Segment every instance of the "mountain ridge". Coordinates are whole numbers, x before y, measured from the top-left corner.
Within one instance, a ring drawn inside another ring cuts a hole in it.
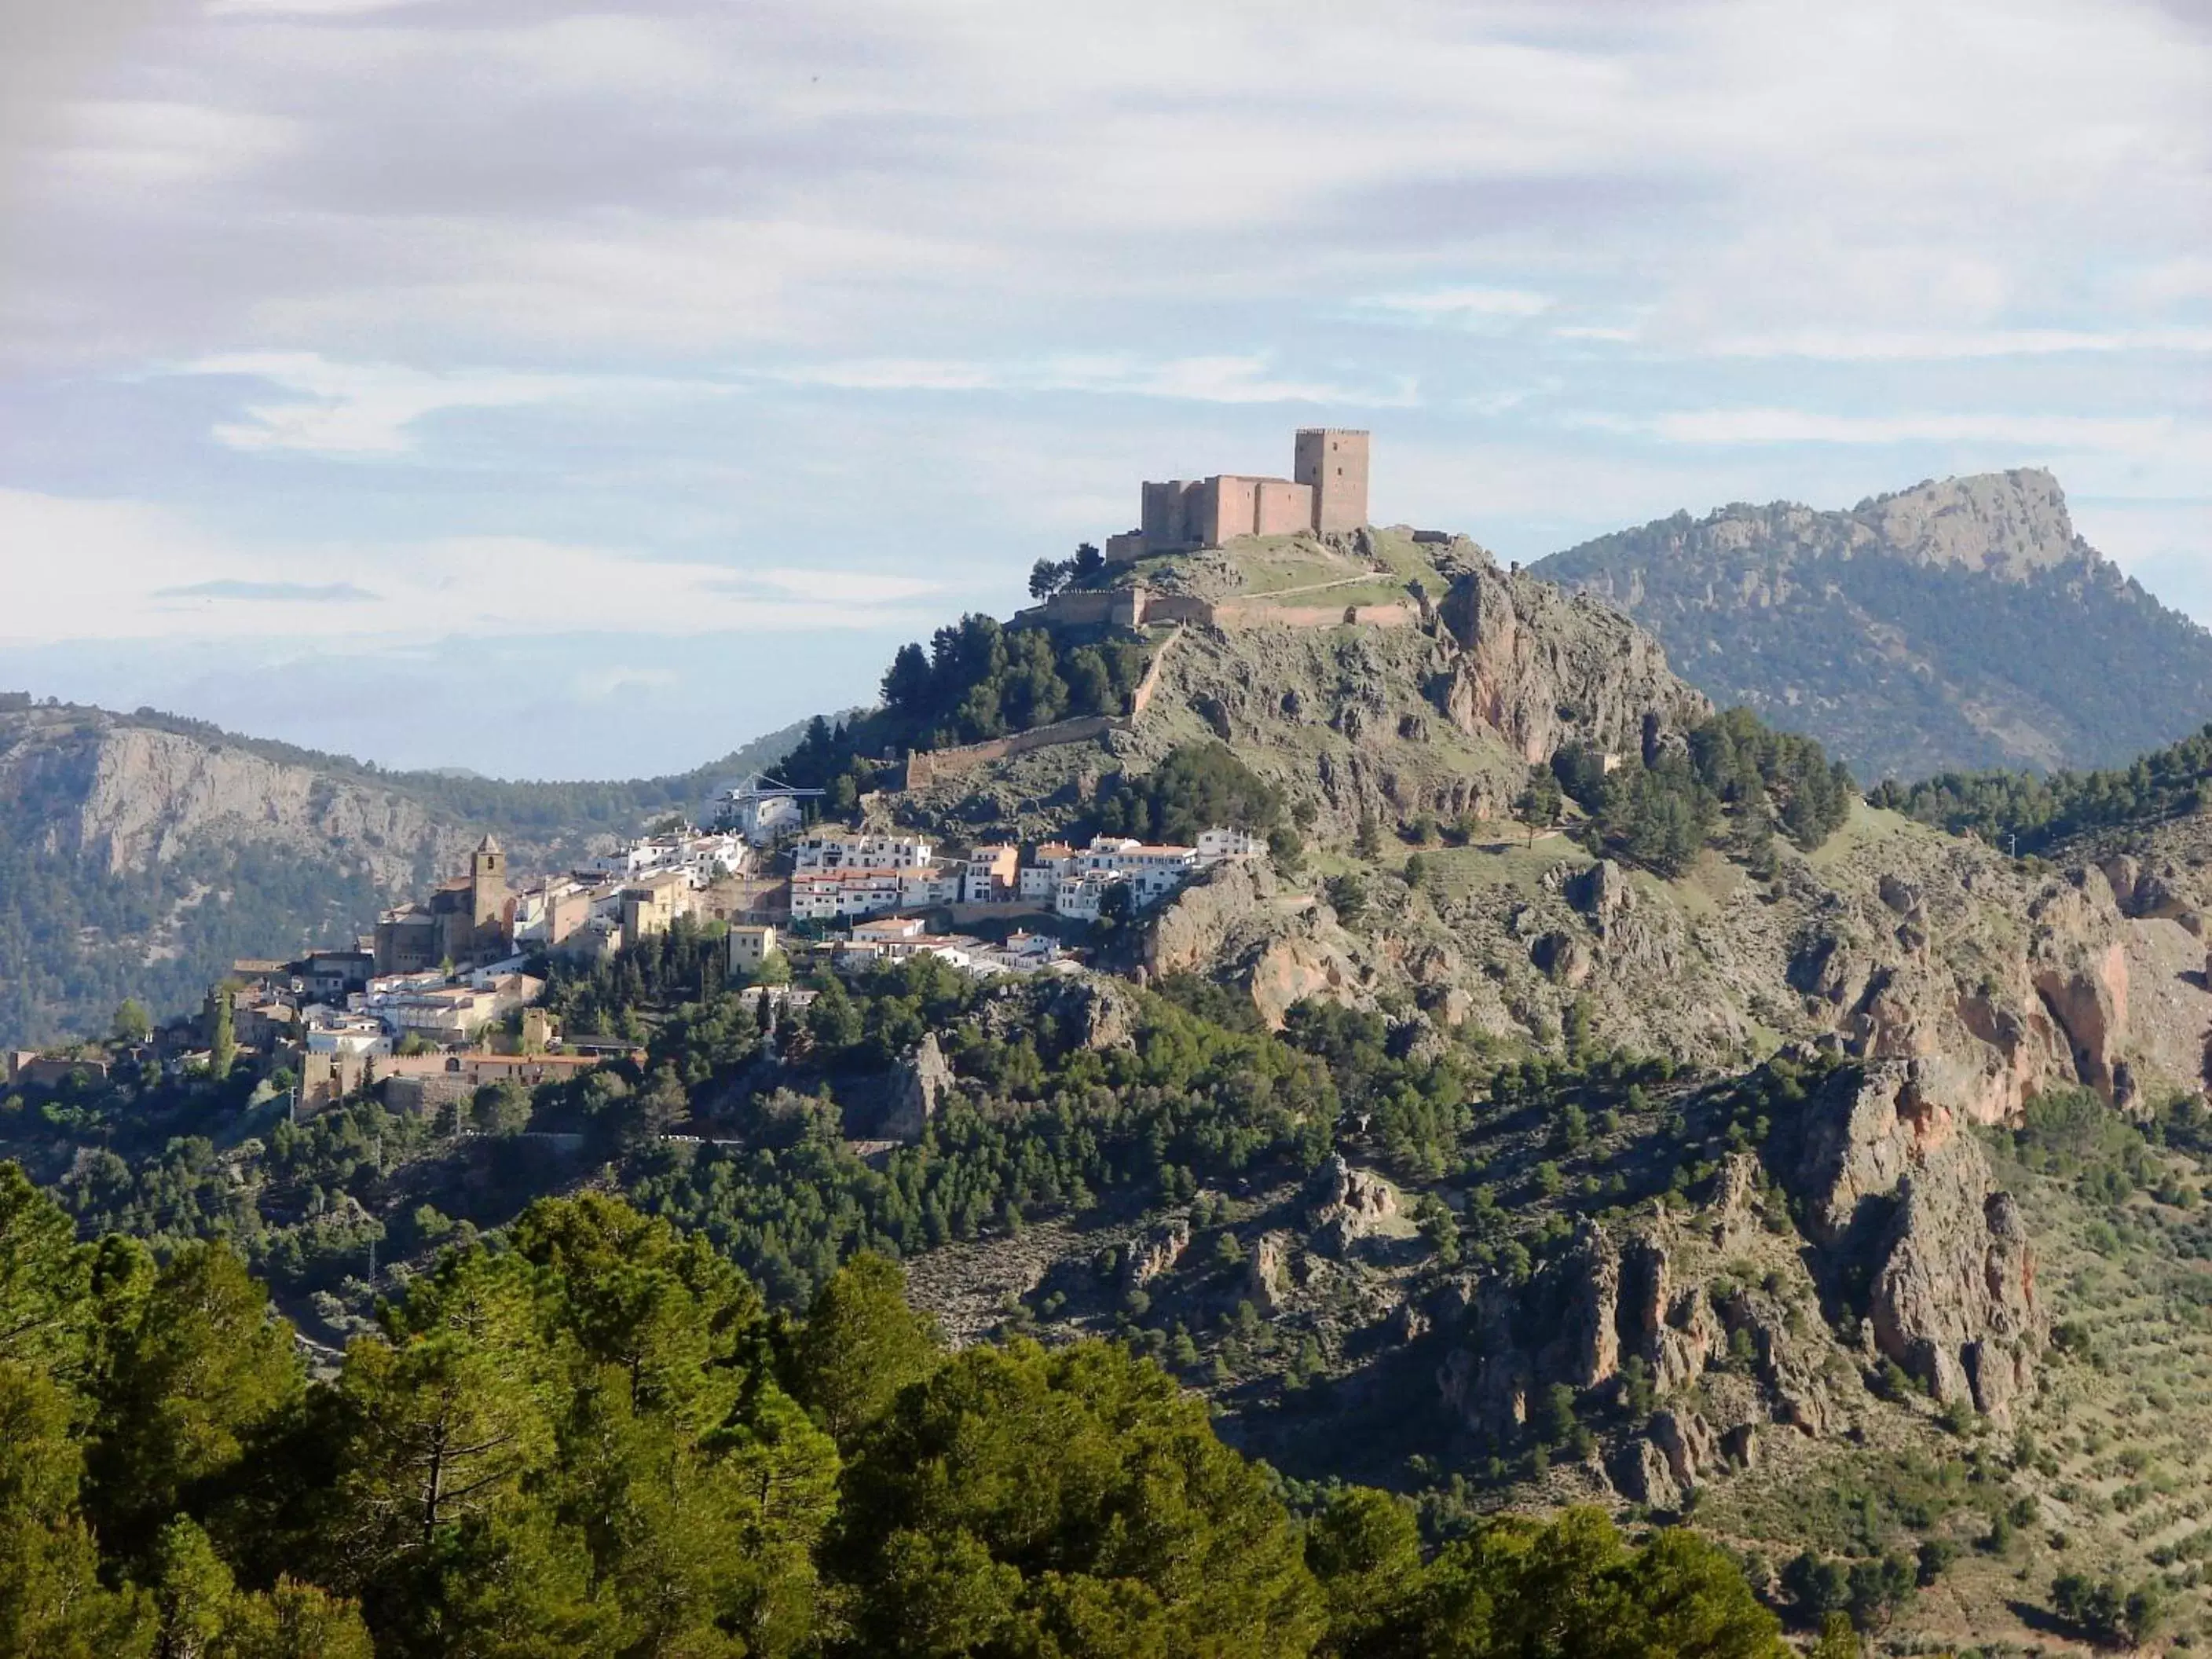
[[[2187,734],[2212,715],[2212,633],[2160,602],[2077,535],[2057,478],[2039,468],[1920,483],[1836,512],[1786,501],[1723,507],[1698,520],[1684,512],[1553,554],[1529,567],[1539,576],[1598,595],[1653,631],[1679,672],[1720,702],[1741,702],[1776,724],[1816,737],[1868,780],[2015,765],[2042,770],[2112,765]]]

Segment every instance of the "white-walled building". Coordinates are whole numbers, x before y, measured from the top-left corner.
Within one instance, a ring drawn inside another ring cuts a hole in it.
[[[1020,868],[1018,886],[1018,895],[1022,899],[1045,902],[1053,901],[1060,881],[1073,871],[1076,852],[1065,843],[1049,842],[1038,845],[1030,861]]]
[[[933,864],[934,845],[924,837],[899,833],[880,834],[830,830],[811,832],[793,842],[791,850],[794,871],[901,868]]]
[[[1097,837],[1075,858],[1076,871],[1115,871],[1132,876],[1148,872],[1162,872],[1186,875],[1198,867],[1198,849],[1185,846],[1148,844],[1127,838]]]
[[[620,844],[614,852],[594,858],[587,866],[589,872],[629,883],[672,872],[685,873],[701,889],[723,876],[744,873],[751,862],[751,849],[744,837],[734,832],[703,832],[688,829],[678,832],[644,837]]]
[[[1201,867],[1227,860],[1255,857],[1266,850],[1266,839],[1241,830],[1218,827],[1203,831],[1199,836],[1196,849],[1198,862]]]
[[[902,884],[901,905],[905,908],[925,908],[960,903],[963,887],[963,873],[957,864],[909,866],[900,872]]]
[[[1018,896],[1020,871],[1018,847],[1010,844],[980,846],[972,849],[966,863],[962,891],[963,901],[970,904],[1006,902]]]
[[[1090,869],[1070,875],[1058,882],[1054,896],[1054,913],[1065,918],[1088,922],[1098,920],[1105,895],[1115,887],[1127,885],[1131,878],[1126,873],[1109,869]]]
[[[902,870],[896,868],[811,868],[797,871],[792,878],[791,912],[793,921],[829,921],[878,915],[901,908],[905,890]]]

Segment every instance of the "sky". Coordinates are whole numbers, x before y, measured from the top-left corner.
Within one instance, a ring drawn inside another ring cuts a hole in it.
[[[1726,0],[1038,5],[1032,0],[0,0],[0,687],[128,708],[146,703],[383,763],[538,777],[641,775],[689,768],[801,715],[868,701],[892,648],[967,609],[1016,609],[1031,563],[1132,526],[1141,478],[1287,470],[1298,425],[1371,428],[1375,520],[1459,530],[1519,561],[1680,510],[1785,498],[1837,507],[1931,477],[2035,465],[2057,472],[2083,534],[2169,602],[2212,622],[2212,4],[2204,0]]]

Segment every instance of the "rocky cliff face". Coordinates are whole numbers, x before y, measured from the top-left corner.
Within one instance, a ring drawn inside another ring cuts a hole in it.
[[[173,860],[195,843],[259,843],[319,858],[342,859],[365,866],[381,890],[407,892],[427,876],[462,864],[483,827],[459,820],[406,793],[266,758],[246,749],[141,726],[96,711],[70,710],[65,715],[20,717],[0,731],[0,788],[41,805],[46,844],[117,874]],[[545,848],[524,842],[513,850],[524,860]]]
[[[1851,553],[1881,550],[1921,563],[1954,566],[2021,582],[2037,570],[2055,569],[2082,557],[2063,493],[2056,477],[2043,469],[2018,469],[2003,473],[1926,482],[1915,488],[1863,502],[1852,512]]]
[[[1673,675],[1655,638],[1607,609],[1544,582],[1479,563],[1460,575],[1438,608],[1442,622],[1458,650],[1447,656],[1434,699],[1461,731],[1497,736],[1528,763],[1543,763],[1571,739],[1613,753],[1644,753],[1665,730],[1680,730],[1711,714],[1710,702]]]
[[[350,938],[386,904],[460,866],[483,829],[398,787],[270,758],[239,744],[166,730],[96,710],[42,707],[0,715],[0,934],[16,943],[11,960],[0,963],[0,1038],[39,1041],[102,1027],[118,1001],[135,995],[165,1014],[197,1002],[209,979],[239,955],[272,955]],[[550,847],[511,833],[506,837],[519,871],[550,858]]]
[[[1695,1487],[1756,1461],[1762,1437],[1780,1427],[1813,1439],[1839,1431],[1856,1388],[1852,1364],[1812,1314],[1819,1291],[1794,1253],[1783,1247],[1788,1219],[1760,1195],[1747,1155],[1723,1166],[1704,1204],[1686,1217],[1639,1219],[1620,1234],[1586,1223],[1566,1253],[1524,1286],[1491,1279],[1471,1286],[1443,1316],[1461,1335],[1442,1361],[1437,1381],[1444,1403],[1470,1431],[1497,1445],[1509,1444],[1523,1428],[1541,1392],[1563,1386],[1583,1401],[1617,1407],[1641,1389],[1653,1404],[1617,1442],[1597,1478],[1634,1501],[1671,1510]],[[1762,1285],[1746,1285],[1731,1275],[1748,1259],[1772,1267]]]
[[[1849,1279],[1865,1282],[1871,1336],[1880,1352],[1923,1382],[1937,1401],[1969,1401],[1981,1412],[2002,1417],[2032,1386],[2045,1325],[2036,1295],[2034,1255],[2015,1203],[1993,1187],[1985,1156],[1965,1129],[1966,1115],[1943,1097],[1943,1074],[1923,1062],[1892,1060],[1837,1072],[1777,1135],[1768,1152],[1776,1176],[1802,1205],[1805,1230],[1831,1287]]]

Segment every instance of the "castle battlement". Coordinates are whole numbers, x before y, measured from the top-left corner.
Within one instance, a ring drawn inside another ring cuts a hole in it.
[[[1295,435],[1292,478],[1221,473],[1201,479],[1143,483],[1139,528],[1109,538],[1104,551],[1108,561],[1121,563],[1152,554],[1219,546],[1242,535],[1346,534],[1367,524],[1370,435],[1365,429],[1300,428]]]

